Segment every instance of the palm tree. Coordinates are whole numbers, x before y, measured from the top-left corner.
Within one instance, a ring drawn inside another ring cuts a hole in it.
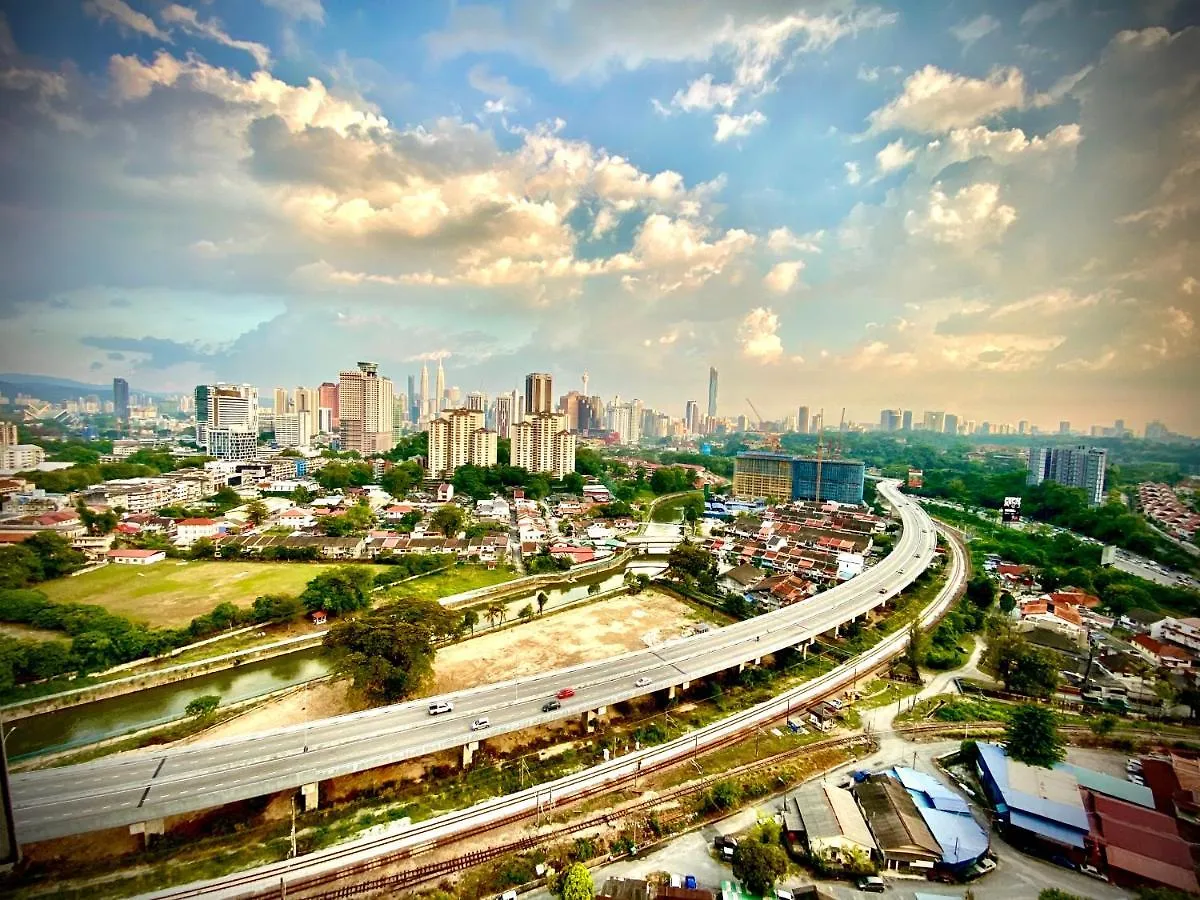
[[[539,615],[543,613],[544,608],[548,601],[548,595],[543,591],[539,591],[536,597],[536,601]]]
[[[503,623],[506,617],[506,608],[502,605],[497,603],[493,603],[486,609],[485,614],[490,624],[495,627],[498,622]]]
[[[462,620],[462,625],[470,630],[471,634],[474,635],[474,629],[479,620],[479,613],[474,609],[468,609],[463,613]]]

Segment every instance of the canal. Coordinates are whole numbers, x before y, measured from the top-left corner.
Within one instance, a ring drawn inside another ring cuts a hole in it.
[[[182,718],[188,702],[203,695],[219,695],[224,705],[247,700],[321,677],[329,673],[329,666],[317,647],[265,660],[250,662],[238,667],[103,700],[25,718],[5,728],[9,735],[6,745],[9,760],[15,762],[28,757],[75,748]],[[565,579],[559,586],[536,589],[499,601],[512,610],[534,601],[539,590],[547,594],[546,612],[588,599],[591,584],[598,584],[600,593],[621,587],[626,570],[656,576],[665,569],[665,557],[638,557],[618,572]]]

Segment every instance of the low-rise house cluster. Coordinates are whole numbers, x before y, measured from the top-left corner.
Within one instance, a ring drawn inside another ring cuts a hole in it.
[[[1191,542],[1200,526],[1200,514],[1185,505],[1170,486],[1161,483],[1147,482],[1139,485],[1138,492],[1139,503],[1145,516],[1166,532],[1180,540]]]

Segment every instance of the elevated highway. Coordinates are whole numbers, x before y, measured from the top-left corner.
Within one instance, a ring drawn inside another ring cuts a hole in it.
[[[290,789],[304,788],[307,802],[315,802],[318,782],[448,749],[463,748],[466,761],[479,740],[569,717],[589,718],[615,703],[658,690],[673,691],[705,676],[760,660],[765,655],[786,647],[804,647],[816,637],[864,615],[904,589],[930,564],[936,545],[936,532],[925,511],[899,493],[896,482],[882,482],[879,490],[900,514],[904,528],[891,554],[859,576],[805,602],[703,634],[607,659],[527,678],[247,736],[164,751],[13,775],[12,793],[18,838],[22,844],[120,826],[153,832],[164,818]],[[556,710],[542,711],[543,704],[564,686],[576,692]],[[433,699],[453,700],[454,712],[430,717],[427,704]],[[473,732],[470,723],[483,714],[491,720],[487,731]]]

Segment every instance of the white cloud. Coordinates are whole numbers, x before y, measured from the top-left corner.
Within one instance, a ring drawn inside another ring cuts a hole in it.
[[[271,58],[269,49],[265,45],[255,42],[236,39],[224,31],[219,20],[212,18],[201,22],[196,11],[178,4],[170,4],[163,9],[160,15],[165,23],[177,26],[189,34],[210,39],[233,49],[243,50],[252,56],[260,69],[269,68]]]
[[[772,363],[778,361],[783,352],[782,342],[777,333],[779,328],[779,316],[770,308],[758,307],[751,311],[743,320],[738,329],[738,337],[741,343],[743,356],[764,363]]]
[[[1009,165],[1038,158],[1056,158],[1077,148],[1084,138],[1079,124],[1071,123],[1057,126],[1044,136],[1027,137],[1022,129],[1016,128],[1004,131],[994,131],[983,125],[951,130],[946,136],[930,142],[926,147],[926,158],[930,160],[930,168],[939,170],[950,164],[985,157],[1000,165]]]
[[[161,41],[170,42],[170,36],[159,28],[150,17],[134,9],[122,0],[86,0],[83,5],[83,11],[88,15],[102,22],[110,20],[116,23],[119,28],[148,36]]]
[[[1067,11],[1070,5],[1070,0],[1039,0],[1026,9],[1020,17],[1020,26],[1034,26],[1039,24]]]
[[[493,98],[507,109],[512,109],[516,105],[526,101],[527,95],[523,89],[512,84],[505,76],[492,74],[484,64],[478,64],[469,69],[467,77],[468,83],[472,88]]]
[[[871,83],[878,81],[880,75],[880,71],[879,67],[866,67],[861,64],[856,75],[857,79],[864,82]]]
[[[671,101],[671,106],[685,111],[710,110],[717,106],[728,110],[738,100],[740,89],[731,84],[714,84],[714,76],[710,73],[690,82],[686,90],[677,91]]]
[[[763,279],[764,286],[769,290],[775,293],[788,293],[799,281],[800,273],[806,265],[803,261],[786,261],[775,264]]]
[[[771,230],[768,235],[767,244],[768,249],[777,254],[795,250],[804,252],[821,253],[820,242],[824,236],[824,231],[819,231],[803,235],[796,235],[785,226]]]
[[[997,241],[1017,218],[1016,209],[1000,202],[1000,187],[993,183],[975,183],[962,188],[952,196],[945,194],[940,185],[935,185],[931,190],[924,210],[908,210],[904,220],[905,229],[914,236],[925,237],[939,244],[950,244],[969,249]]]
[[[858,163],[853,161],[844,163],[845,177],[847,184],[856,185],[860,183],[861,179],[861,174]]]
[[[290,19],[299,21],[308,20],[320,24],[324,22],[324,11],[321,0],[261,0],[265,5],[281,12]]]
[[[939,133],[955,128],[969,126],[991,118],[1009,109],[1020,109],[1025,103],[1025,85],[1022,73],[1016,68],[998,69],[985,79],[977,79],[944,71],[931,64],[907,77],[902,93],[888,104],[870,114],[871,130],[877,132],[900,128],[918,132]]]
[[[885,174],[897,171],[906,167],[912,163],[918,152],[915,148],[906,148],[902,139],[898,139],[886,146],[875,155],[879,172]]]
[[[955,38],[963,44],[965,50],[984,37],[1000,28],[1000,22],[989,14],[982,14],[974,19],[954,27],[950,29]]]
[[[1184,279],[1180,286],[1180,290],[1187,295],[1192,295],[1200,291],[1200,282],[1195,277],[1189,276]]]
[[[731,115],[724,113],[714,116],[715,130],[714,140],[720,144],[733,138],[746,136],[754,130],[767,122],[767,117],[756,109],[744,115]]]

